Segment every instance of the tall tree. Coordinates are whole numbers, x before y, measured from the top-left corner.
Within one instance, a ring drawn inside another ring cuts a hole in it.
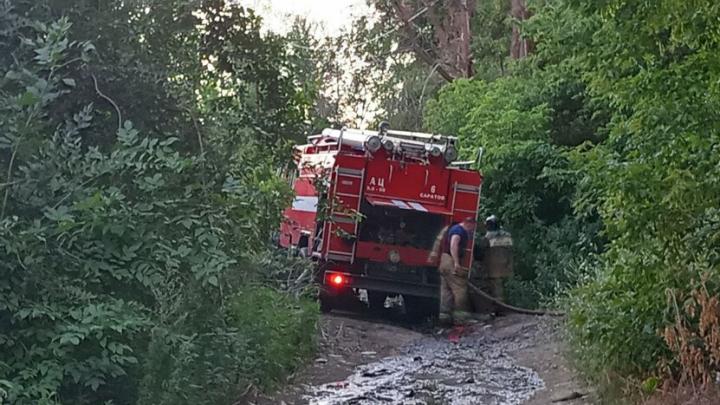
[[[457,78],[473,76],[473,70],[470,44],[472,37],[470,31],[470,24],[475,8],[475,0],[453,0],[445,2],[422,0],[385,0],[375,3],[379,9],[387,11],[392,10],[395,18],[399,21],[404,37],[404,41],[417,57],[437,71],[445,80],[451,81]]]
[[[521,32],[520,23],[528,19],[531,15],[527,6],[526,0],[510,0],[511,6],[511,15],[514,20],[512,27],[512,41],[510,51],[510,55],[512,59],[520,59],[526,57],[533,52],[534,44],[531,39],[524,37]]]
[[[471,26],[473,37],[471,45],[474,62],[475,76],[485,80],[493,80],[508,73],[508,60],[510,53],[510,49],[512,33],[512,22],[510,14],[510,2],[506,0],[484,0],[479,2]]]
[[[272,322],[274,316],[300,319],[294,302],[291,315],[279,306],[274,291],[262,299],[255,284],[267,284],[268,268],[255,272],[257,256],[267,257],[267,242],[291,196],[286,183],[275,175],[282,156],[277,146],[297,131],[305,104],[298,94],[283,38],[262,35],[258,18],[251,12],[229,2],[190,0],[141,0],[120,2],[107,0],[0,0],[0,307],[0,402],[16,404],[168,404],[231,403],[249,383],[273,381],[290,367],[276,353],[295,353],[302,339],[294,336],[287,352],[278,349],[288,321]],[[268,320],[253,321],[262,310],[247,314],[242,300],[254,294],[259,303],[273,301]],[[309,341],[313,331],[309,320],[301,334]],[[246,294],[236,293],[256,277]],[[269,339],[275,354],[263,349]],[[274,337],[277,325],[282,325],[282,336]]]

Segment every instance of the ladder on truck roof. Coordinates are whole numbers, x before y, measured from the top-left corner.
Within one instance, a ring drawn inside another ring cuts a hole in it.
[[[332,176],[331,189],[328,195],[336,199],[330,202],[329,218],[323,228],[324,256],[325,260],[339,261],[353,263],[357,246],[356,242],[359,226],[359,220],[358,216],[361,206],[365,173],[364,169],[356,169],[336,166]]]
[[[327,137],[349,141],[363,142],[370,137],[377,137],[385,139],[392,139],[396,141],[407,141],[419,144],[450,145],[455,145],[458,139],[456,136],[452,136],[437,134],[405,131],[391,130],[387,130],[383,132],[346,128],[341,129],[324,129],[321,135],[312,135],[307,138],[310,144],[324,137]]]
[[[391,154],[406,154],[412,157],[444,156],[448,163],[455,160],[457,156],[457,137],[444,135],[415,132],[390,130],[376,131],[343,128],[339,130],[335,129],[324,129],[321,135],[315,135],[308,137],[308,142],[313,145],[323,147],[334,145],[339,152],[345,146],[360,150],[368,150],[373,153],[382,147]]]
[[[352,134],[368,136],[387,136],[401,139],[426,142],[431,141],[449,141],[452,143],[459,139],[455,136],[439,134],[405,131],[388,129],[382,133],[378,131],[349,128],[344,128],[342,129],[327,129],[323,130],[323,135],[328,136],[333,134],[342,132],[348,134]],[[312,135],[307,139],[316,139],[322,135]]]

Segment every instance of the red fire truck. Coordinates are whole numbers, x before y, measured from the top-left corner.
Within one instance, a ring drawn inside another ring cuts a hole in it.
[[[326,129],[320,135],[309,136],[307,144],[295,147],[297,168],[291,180],[296,196],[291,207],[287,208],[281,228],[279,244],[316,260],[322,310],[328,311],[342,298],[366,289],[369,306],[376,309],[383,306],[388,296],[402,295],[408,312],[424,308],[439,295],[439,276],[437,272],[439,253],[447,227],[467,217],[476,217],[478,212],[482,177],[478,171],[468,169],[473,162],[457,162],[457,138],[449,136],[391,130],[382,124],[379,131],[348,129]],[[464,266],[470,266],[473,254],[474,239],[467,244]]]

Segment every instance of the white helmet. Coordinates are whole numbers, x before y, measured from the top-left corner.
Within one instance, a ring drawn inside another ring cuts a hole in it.
[[[498,229],[498,220],[496,216],[495,215],[491,215],[485,219],[485,221],[486,229],[494,231]]]

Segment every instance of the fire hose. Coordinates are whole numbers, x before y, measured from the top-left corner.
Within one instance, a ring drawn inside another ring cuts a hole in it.
[[[560,317],[566,315],[564,312],[547,310],[534,310],[523,308],[513,306],[505,303],[483,291],[478,287],[469,281],[472,271],[471,269],[468,273],[468,278],[467,283],[469,288],[475,292],[475,293],[499,307],[508,311],[523,314],[539,316],[546,316],[544,315]],[[435,244],[434,252],[435,250],[436,252],[442,238],[438,237]],[[443,230],[440,235],[444,234],[445,230]]]
[[[469,269],[467,277],[468,277],[467,283],[469,288],[480,296],[496,305],[498,307],[506,310],[512,312],[523,314],[539,316],[543,316],[545,315],[558,317],[565,316],[565,312],[545,310],[534,310],[517,307],[507,304],[486,293],[469,281],[472,273],[472,269]],[[432,251],[431,257],[436,258],[437,256],[444,237],[448,228],[447,226],[441,230],[436,238]],[[480,153],[479,157],[482,157],[482,147],[479,152]]]
[[[522,308],[517,307],[504,303],[488,294],[470,282],[468,280],[468,286],[477,294],[485,299],[489,300],[494,304],[503,309],[513,312],[523,314],[542,316],[544,315],[555,316],[563,316],[566,314],[563,312],[544,310],[533,310]]]

